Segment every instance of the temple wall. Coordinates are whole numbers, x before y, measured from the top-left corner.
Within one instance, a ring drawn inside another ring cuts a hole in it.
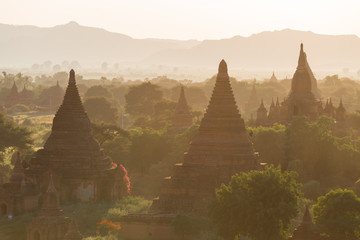
[[[183,237],[175,234],[173,228],[170,224],[162,223],[153,223],[131,222],[121,222],[121,232],[120,234],[123,239],[128,240],[185,240],[190,239],[189,237],[181,238]]]

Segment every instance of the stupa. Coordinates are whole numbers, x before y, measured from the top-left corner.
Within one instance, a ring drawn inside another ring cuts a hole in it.
[[[172,118],[172,127],[177,128],[185,128],[191,126],[193,121],[193,117],[192,115],[185,96],[184,88],[185,87],[181,86],[180,95],[179,99]]]
[[[23,168],[19,153],[16,153],[16,159],[15,164],[9,182],[0,185],[0,216],[8,216],[9,218],[26,213],[32,212],[38,209],[38,205],[39,193],[36,188],[36,185],[28,181],[24,173],[24,168]]]
[[[219,187],[222,183],[228,183],[232,175],[239,172],[252,170],[257,167],[256,155],[254,152],[253,146],[246,131],[244,121],[239,113],[230,84],[226,61],[222,60],[220,63],[217,78],[210,102],[203,118],[200,124],[199,130],[190,145],[188,152],[184,154],[184,158],[183,163],[176,164],[174,167],[173,175],[164,179],[159,198],[153,200],[152,212],[160,212],[164,213],[169,212],[175,213],[179,211],[202,211],[207,206],[203,202],[215,196],[215,188]]]
[[[42,205],[40,210],[37,215],[27,226],[27,240],[39,240],[43,239],[45,240],[56,239],[63,240],[69,223],[69,218],[65,217],[63,211],[60,206],[60,203],[58,194],[53,183],[52,175],[50,173],[50,178],[47,190],[42,198]]]
[[[37,151],[34,158],[30,159],[30,164],[25,173],[32,181],[37,183],[40,191],[44,193],[46,191],[48,179],[48,171],[52,171],[54,176],[54,183],[59,192],[61,203],[84,202],[119,199],[127,190],[124,177],[125,173],[121,167],[115,165],[103,152],[98,143],[92,135],[91,124],[82,104],[76,84],[74,70],[71,70],[67,89],[62,104],[55,115],[53,122],[52,131],[43,148]]]

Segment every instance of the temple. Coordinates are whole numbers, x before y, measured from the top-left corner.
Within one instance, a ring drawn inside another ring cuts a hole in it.
[[[256,159],[252,144],[245,129],[245,125],[236,105],[229,79],[226,62],[223,59],[220,64],[215,86],[211,99],[205,114],[202,120],[197,134],[191,143],[188,152],[184,154],[184,158],[183,163],[175,164],[173,176],[166,178],[164,181],[159,198],[153,201],[152,210],[160,212],[195,211],[204,208],[204,199],[211,198],[215,195],[214,189],[218,187],[223,183],[227,183],[234,174],[238,172],[251,170],[256,168]]]
[[[295,240],[316,240],[320,239],[320,235],[315,231],[310,212],[308,207],[307,205],[303,218],[302,223],[294,230],[293,235],[293,236],[288,239]]]
[[[15,82],[14,82],[12,87],[10,91],[5,100],[5,107],[8,108],[20,103],[18,90]]]
[[[276,105],[272,102],[269,113],[266,117],[262,114],[259,115],[260,118],[255,121],[259,125],[271,125],[276,122],[288,124],[294,116],[307,116],[311,120],[316,120],[321,115],[326,115],[331,117],[345,119],[345,108],[341,105],[341,110],[338,110],[339,114],[336,114],[337,110],[332,106],[332,102],[326,104],[325,109],[323,109],[320,99],[320,93],[317,87],[317,82],[307,60],[307,56],[303,48],[303,44],[301,44],[299,57],[298,61],[298,65],[291,82],[291,89],[286,99],[280,104],[277,99]],[[258,112],[264,112],[264,104],[260,104]]]
[[[68,229],[64,237],[64,240],[82,240],[83,238],[82,234],[79,232],[78,227],[76,220],[75,214],[73,212],[72,216],[71,221],[68,227]]]
[[[65,204],[79,202],[95,202],[103,200],[113,200],[120,199],[127,191],[125,180],[124,178],[125,174],[122,168],[115,165],[112,162],[103,152],[98,143],[92,135],[90,120],[87,115],[82,104],[77,88],[75,78],[75,72],[71,69],[68,86],[62,104],[55,115],[53,122],[52,131],[43,148],[37,151],[34,158],[30,159],[29,167],[24,171],[31,182],[36,183],[38,188],[42,193],[46,192],[48,180],[48,172],[53,171],[54,183],[59,192],[61,202]]]
[[[269,78],[269,82],[277,82],[278,80],[276,77],[274,71],[270,79]]]
[[[54,185],[53,180],[52,174],[50,174],[49,183],[47,189],[42,198],[42,205],[37,215],[27,226],[27,240],[50,240],[54,239],[63,240],[81,240],[82,236],[79,231],[76,222],[74,213],[72,217],[71,223],[69,218],[64,216],[63,210],[61,208],[60,203],[59,196]]]
[[[38,200],[40,195],[36,188],[36,185],[28,181],[24,173],[24,168],[23,168],[19,152],[16,155],[16,161],[9,182],[4,184],[0,185],[0,216],[8,216],[9,218],[26,213],[32,212],[38,209]]]
[[[191,126],[193,122],[193,117],[192,115],[185,96],[184,88],[182,85],[181,87],[179,99],[172,118],[172,127],[177,128],[185,128]]]
[[[152,214],[144,215],[130,215],[123,217],[122,222],[123,231],[122,234],[125,239],[144,239],[150,234],[157,239],[176,239],[173,233],[169,235],[172,231],[171,222],[173,218],[178,212],[196,213],[202,213],[206,211],[207,201],[212,199],[215,195],[215,189],[219,187],[223,183],[228,183],[232,175],[236,173],[257,169],[257,156],[245,128],[244,120],[239,113],[234,97],[229,78],[226,61],[222,60],[220,63],[216,81],[209,104],[200,125],[198,132],[190,144],[188,152],[184,153],[183,163],[179,163],[174,166],[173,175],[164,179],[160,194],[158,198],[154,199],[150,212]]]

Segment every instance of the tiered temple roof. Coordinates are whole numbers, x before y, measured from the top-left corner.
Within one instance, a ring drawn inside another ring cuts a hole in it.
[[[243,171],[248,171],[256,168],[256,156],[254,152],[252,144],[245,129],[244,121],[239,113],[230,83],[226,63],[223,59],[220,63],[217,78],[210,102],[201,123],[197,134],[191,143],[188,152],[184,154],[184,158],[183,163],[175,165],[173,175],[165,179],[163,185],[159,198],[154,200],[152,208],[153,212],[175,212],[178,210],[200,210],[204,208],[204,199],[211,198],[215,195],[215,187],[219,187],[221,183],[227,183],[233,174]]]
[[[30,162],[30,166],[26,172],[35,181],[39,184],[42,192],[44,192],[46,188],[47,177],[43,175],[50,169],[53,171],[56,178],[55,184],[61,193],[61,200],[69,201],[76,194],[85,201],[92,199],[96,201],[106,196],[110,197],[114,182],[113,176],[118,169],[114,166],[109,158],[105,156],[98,143],[92,135],[91,124],[82,104],[75,81],[75,72],[71,69],[68,85],[63,102],[55,115],[53,122],[52,131],[43,148],[37,152],[35,157]],[[89,186],[90,183],[90,190],[83,189]]]
[[[187,127],[191,126],[193,121],[193,117],[192,115],[185,96],[184,88],[185,87],[181,86],[180,94],[178,102],[173,115],[172,122],[172,126],[176,128],[178,127],[182,128],[183,127]]]
[[[285,115],[281,117],[286,121],[289,121],[295,115],[304,115],[308,116],[312,119],[314,119],[319,115],[318,108],[320,102],[315,96],[313,92],[314,88],[314,80],[316,83],[316,79],[314,77],[307,61],[307,57],[303,49],[303,44],[301,44],[299,57],[298,61],[298,65],[293,77],[291,86],[291,90],[287,99],[282,104],[284,107],[283,111]]]

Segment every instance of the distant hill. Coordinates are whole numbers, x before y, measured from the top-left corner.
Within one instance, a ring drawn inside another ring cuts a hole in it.
[[[296,67],[300,42],[304,42],[304,48],[307,53],[309,62],[312,68],[324,70],[348,68],[353,69],[360,69],[360,38],[355,35],[326,35],[309,32],[286,29],[280,31],[264,32],[245,37],[238,36],[228,39],[199,41],[191,40],[187,41],[162,39],[135,39],[122,34],[109,32],[103,29],[82,26],[74,22],[49,28],[41,28],[33,26],[19,26],[0,24],[0,66],[29,66],[34,63],[41,63],[47,60],[58,63],[64,60],[77,60],[84,66],[98,65],[105,61],[113,63],[117,62],[121,64],[147,65],[158,64],[176,66],[213,67],[224,57],[232,68],[255,70],[260,69],[292,69]]]
[[[232,67],[242,69],[294,69],[297,64],[297,59],[300,47],[300,43],[304,42],[304,48],[308,56],[309,62],[312,68],[328,70],[333,68],[340,69],[347,67],[350,68],[360,69],[360,38],[355,35],[336,35],[338,36],[316,34],[311,32],[298,31],[286,29],[281,31],[264,32],[246,37],[236,36],[230,39],[212,40],[206,40],[195,46],[189,49],[169,49],[155,54],[148,58],[147,62],[178,65],[184,64],[210,66],[218,63],[220,59],[224,58],[230,63]]]
[[[174,49],[191,47],[199,43],[198,41],[183,41],[160,39],[134,39],[128,36],[122,34],[109,32],[103,29],[90,27],[81,26],[75,22],[70,23],[49,28],[41,28],[33,26],[20,26],[0,24],[0,65],[26,65],[28,66],[34,63],[41,63],[48,60],[59,63],[64,60],[77,60],[83,65],[100,64],[105,61],[113,62],[137,62],[153,54],[166,49]]]

